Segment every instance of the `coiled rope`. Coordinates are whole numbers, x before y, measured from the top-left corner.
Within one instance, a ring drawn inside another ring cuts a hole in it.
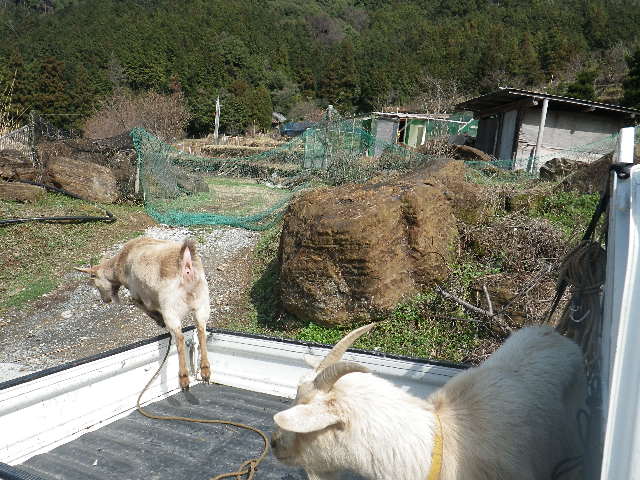
[[[600,371],[601,367],[601,353],[600,344],[602,333],[602,321],[601,298],[606,272],[606,252],[599,241],[593,239],[600,217],[606,212],[610,195],[610,182],[608,178],[598,205],[580,242],[565,258],[560,267],[555,297],[546,317],[549,323],[568,287],[572,288],[571,299],[564,309],[555,327],[558,332],[574,340],[582,349],[587,380],[586,410],[581,408],[576,419],[585,455],[566,459],[557,465],[552,474],[552,480],[560,479],[575,470],[582,470],[583,475],[589,472],[599,472],[600,468],[602,445],[602,391]],[[617,172],[615,163],[611,168]],[[606,240],[606,229],[602,236]]]
[[[140,404],[141,398],[150,385],[159,374],[167,360],[171,346],[172,340],[169,336],[168,347],[160,366],[142,390],[137,400],[137,410],[143,415],[152,419],[181,421],[198,423],[219,424],[228,425],[252,431],[261,436],[264,443],[263,451],[260,456],[243,462],[238,471],[217,475],[209,480],[220,480],[226,478],[234,477],[238,480],[243,480],[243,476],[248,480],[254,480],[259,465],[267,455],[269,450],[269,441],[267,435],[262,431],[254,427],[244,424],[225,420],[205,419],[192,418],[177,416],[162,416],[151,413],[143,409]]]
[[[602,333],[602,314],[600,304],[601,291],[605,280],[606,253],[599,243],[592,241],[583,241],[566,257],[560,268],[558,284],[573,287],[572,298],[565,308],[556,326],[558,332],[574,340],[582,349],[587,376],[587,385],[586,410],[581,408],[576,419],[583,447],[586,455],[567,459],[556,466],[552,476],[553,480],[559,479],[575,470],[582,469],[583,473],[600,471],[600,456],[587,453],[601,451],[601,435],[602,401],[600,369],[600,340]]]

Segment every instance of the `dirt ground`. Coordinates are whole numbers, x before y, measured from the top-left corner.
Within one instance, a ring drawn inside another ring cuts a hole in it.
[[[132,305],[126,289],[121,289],[121,304],[103,304],[95,288],[90,285],[85,275],[76,271],[69,271],[64,276],[58,288],[23,307],[0,313],[0,381],[69,362],[165,333],[152,319]],[[243,229],[229,228],[206,230],[154,226],[146,230],[146,234],[155,238],[179,240],[192,235],[197,241],[209,284],[212,312],[208,326],[223,327],[249,314],[246,293],[252,282],[252,251],[261,235]],[[123,245],[119,243],[103,253],[111,256]],[[185,325],[193,322],[188,318]]]

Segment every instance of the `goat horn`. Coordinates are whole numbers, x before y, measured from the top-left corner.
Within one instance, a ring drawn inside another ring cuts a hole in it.
[[[328,392],[339,378],[347,374],[355,372],[368,373],[371,371],[360,364],[352,362],[341,361],[330,365],[319,373],[313,381],[314,387],[318,390]]]
[[[350,332],[338,342],[316,368],[315,371],[321,371],[331,365],[340,361],[342,357],[347,350],[358,338],[371,330],[377,323],[371,323],[361,327]]]
[[[76,270],[84,273],[88,273],[91,274],[95,272],[97,268],[93,267],[86,268],[76,267],[72,267]]]

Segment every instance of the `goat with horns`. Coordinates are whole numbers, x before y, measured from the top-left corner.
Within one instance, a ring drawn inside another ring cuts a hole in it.
[[[585,382],[582,355],[578,345],[545,326],[527,327],[512,334],[502,346],[480,366],[458,374],[426,399],[417,398],[373,374],[357,363],[341,361],[342,356],[355,340],[375,325],[371,324],[355,330],[345,336],[300,384],[294,406],[275,415],[276,430],[271,438],[275,456],[286,464],[303,467],[311,480],[336,479],[341,472],[354,472],[368,479],[439,480],[532,480],[552,478],[554,469],[568,459],[578,458],[581,452],[577,416],[585,397]]]

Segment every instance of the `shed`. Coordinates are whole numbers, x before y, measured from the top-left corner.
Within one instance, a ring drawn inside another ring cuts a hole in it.
[[[461,143],[461,136],[465,134],[475,137],[475,129],[477,122],[470,116],[459,113],[451,115],[447,114],[428,114],[393,112],[374,112],[372,118],[371,133],[376,139],[375,156],[379,156],[386,143],[399,143],[414,147],[424,145],[429,137],[435,135],[448,135],[453,143]]]
[[[460,111],[471,111],[479,121],[475,146],[515,169],[524,169],[536,173],[544,162],[553,158],[562,157],[582,161],[592,161],[615,149],[616,135],[620,128],[631,124],[640,117],[640,111],[616,105],[506,87],[501,87],[497,91],[468,100],[457,105]]]

